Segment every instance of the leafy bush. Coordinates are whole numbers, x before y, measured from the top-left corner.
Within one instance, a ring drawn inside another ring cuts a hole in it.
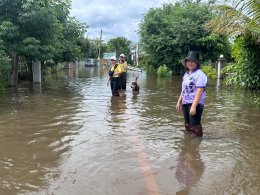
[[[10,74],[8,74],[11,67],[10,60],[1,49],[0,51],[0,88],[3,88],[7,86],[8,84],[8,75]]]
[[[149,55],[145,54],[143,54],[141,60],[139,62],[139,66],[143,69],[149,72],[154,72],[155,70],[154,66],[152,65],[153,63]]]
[[[203,65],[205,66],[201,66],[203,67],[201,68],[203,72],[207,75],[208,79],[217,79],[217,72],[215,68],[214,68],[210,65]]]
[[[172,71],[169,71],[168,67],[164,64],[164,65],[159,66],[159,68],[157,70],[157,76],[162,77],[170,77],[172,75]]]
[[[245,37],[241,36],[241,37],[236,38],[235,42],[232,48],[232,55],[237,63],[231,64],[230,64],[223,69],[223,72],[228,74],[227,78],[225,80],[226,84],[231,85],[237,85],[253,90],[260,90],[260,79],[259,72],[260,50],[260,46],[255,43],[257,42],[253,41],[252,42],[252,37]]]
[[[230,63],[226,65],[221,71],[225,78],[225,84],[229,86],[236,85],[238,85],[240,78],[237,71],[239,68],[238,69],[238,64],[232,63]]]

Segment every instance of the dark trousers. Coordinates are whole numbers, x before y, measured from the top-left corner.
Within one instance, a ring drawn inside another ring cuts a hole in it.
[[[126,90],[126,83],[127,73],[126,72],[122,72],[120,76],[120,85],[119,89],[124,90]]]
[[[198,104],[196,108],[196,115],[190,115],[190,109],[192,104],[185,104],[183,105],[182,106],[182,107],[185,123],[191,125],[189,126],[200,125],[201,123],[201,117],[204,107],[203,105]]]
[[[112,77],[111,80],[111,87],[112,95],[119,95],[118,90],[119,86],[120,82],[119,84],[120,80],[119,77]]]

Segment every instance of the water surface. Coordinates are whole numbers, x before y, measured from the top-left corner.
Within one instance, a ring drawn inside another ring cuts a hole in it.
[[[206,104],[202,119],[204,134],[202,139],[194,137],[184,131],[182,114],[175,111],[175,107],[181,88],[181,78],[160,79],[144,72],[128,71],[127,97],[111,97],[110,89],[107,85],[107,68],[87,68],[78,70],[70,70],[59,74],[46,77],[41,86],[22,83],[15,89],[10,89],[0,92],[0,194],[23,194],[98,195],[130,195],[159,194],[163,195],[182,194],[260,194],[260,160],[259,143],[260,109],[245,103],[250,97],[250,93],[228,90],[219,85],[212,85],[207,88],[207,95]],[[141,89],[139,94],[131,94],[130,83],[137,77]]]

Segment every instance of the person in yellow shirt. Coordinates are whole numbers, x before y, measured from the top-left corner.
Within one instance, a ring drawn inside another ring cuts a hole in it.
[[[121,68],[122,72],[120,76],[120,84],[119,89],[123,91],[124,92],[126,91],[126,87],[127,75],[127,61],[125,60],[125,56],[124,54],[120,54],[119,59],[119,65]]]
[[[122,72],[122,70],[120,65],[116,63],[117,60],[115,56],[114,56],[112,57],[111,58],[111,66],[109,71],[110,81],[111,89],[113,97],[114,96],[119,96],[119,94],[118,90],[120,86],[120,76]]]

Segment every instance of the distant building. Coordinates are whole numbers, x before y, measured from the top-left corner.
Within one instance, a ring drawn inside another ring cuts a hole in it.
[[[96,59],[92,58],[87,58],[85,61],[85,66],[93,66],[97,64],[97,63]]]
[[[116,52],[111,52],[109,53],[103,53],[103,61],[104,59],[103,63],[100,64],[104,65],[110,65],[111,64],[110,60],[112,56],[116,56]]]

